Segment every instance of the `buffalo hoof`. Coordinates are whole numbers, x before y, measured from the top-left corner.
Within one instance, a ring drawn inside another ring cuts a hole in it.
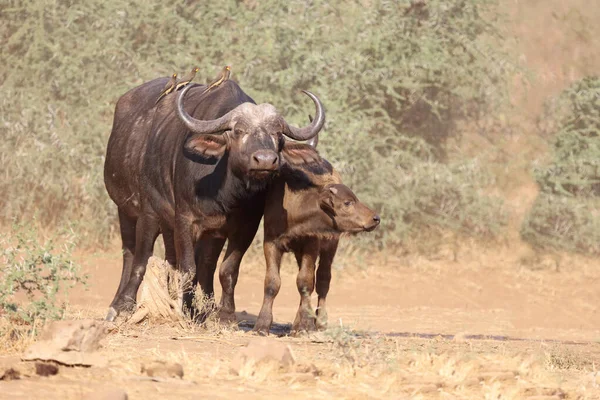
[[[110,307],[107,314],[105,318],[105,321],[112,322],[114,322],[117,317],[120,314],[112,307]]]
[[[218,314],[219,322],[223,324],[226,324],[237,323],[237,319],[235,313],[226,311],[220,310]]]
[[[256,323],[253,329],[253,332],[261,336],[268,336],[270,331],[270,323],[261,322],[259,318]]]
[[[109,322],[114,322],[118,316],[128,316],[132,314],[135,310],[136,304],[134,300],[125,300],[119,299],[111,304],[106,317],[105,320]]]
[[[262,329],[258,329],[258,330],[253,329],[253,333],[257,335],[258,336],[266,337],[269,336],[269,330]]]
[[[327,330],[328,325],[327,321],[321,321],[317,320],[316,326],[316,330],[320,331],[324,331]]]
[[[328,324],[327,319],[328,321],[328,317],[326,312],[320,312],[322,313],[318,313],[316,321],[316,329],[320,331],[323,331],[327,329]]]
[[[296,320],[292,326],[291,333],[294,337],[298,335],[305,332],[311,332],[316,331],[316,327],[315,318],[309,317],[307,316],[300,319],[301,320]]]

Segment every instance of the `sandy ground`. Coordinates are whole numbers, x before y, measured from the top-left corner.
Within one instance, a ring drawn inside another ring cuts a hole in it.
[[[90,392],[113,388],[124,388],[131,399],[154,398],[186,398],[197,395],[207,398],[411,398],[475,398],[514,399],[542,396],[546,398],[600,398],[596,368],[600,365],[599,264],[593,260],[572,259],[558,271],[554,268],[532,269],[520,263],[518,256],[495,257],[482,253],[479,257],[469,253],[470,261],[452,261],[398,260],[361,269],[341,261],[335,271],[329,299],[330,329],[325,332],[296,338],[272,334],[272,340],[290,345],[297,361],[294,367],[283,369],[267,366],[249,367],[236,374],[230,368],[237,352],[255,337],[248,331],[261,305],[263,272],[260,264],[243,264],[236,296],[239,320],[246,320],[240,327],[182,327],[167,324],[159,325],[124,326],[108,335],[101,352],[108,361],[108,367],[62,368],[58,376],[1,382],[0,399],[43,398],[52,399],[78,399]],[[121,266],[118,250],[107,253],[86,255],[84,265],[91,278],[88,290],[75,290],[70,297],[69,315],[74,318],[102,318],[117,286]],[[288,263],[283,269],[283,285],[275,304],[275,333],[285,333],[294,317],[299,298],[295,285],[295,269]],[[164,360],[182,363],[185,373],[184,380],[157,382],[139,380],[141,364],[152,360]],[[19,354],[8,352],[0,361],[8,362]]]
[[[336,263],[328,303],[330,324],[360,330],[398,335],[407,333],[434,334],[472,334],[506,336],[534,339],[577,340],[600,341],[600,315],[598,308],[600,301],[600,260],[596,265],[594,260],[574,259],[562,262],[562,269],[556,270],[553,264],[535,269],[523,264],[523,257],[505,256],[499,259],[497,254],[469,254],[464,255],[469,261],[388,260],[387,265],[379,265],[371,260],[368,267],[360,269],[342,259]],[[121,268],[121,261],[118,250],[108,253],[86,256],[85,268],[91,277],[87,290],[75,290],[70,299],[75,308],[102,317],[118,285]],[[262,304],[264,271],[259,262],[243,263],[236,291],[236,304],[239,318],[253,322]],[[288,256],[282,271],[282,286],[274,307],[275,323],[292,324],[300,300],[295,281],[296,271]],[[216,283],[217,297],[221,294]]]

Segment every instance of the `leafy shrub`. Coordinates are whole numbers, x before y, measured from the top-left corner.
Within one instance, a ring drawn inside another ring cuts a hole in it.
[[[535,201],[522,226],[521,234],[524,239],[538,248],[544,249],[556,249],[591,254],[600,254],[600,219],[598,214],[600,209],[600,201],[596,199],[585,199],[541,193]]]
[[[398,239],[407,228],[402,225],[403,201],[394,199],[411,161],[436,162],[434,169],[471,194],[452,195],[463,210],[439,214],[429,221],[452,229],[455,220],[467,221],[465,215],[489,214],[491,227],[498,224],[486,210],[475,210],[488,201],[479,199],[479,189],[462,179],[456,168],[436,163],[446,158],[446,139],[457,134],[457,120],[481,116],[505,98],[509,64],[498,43],[496,0],[367,1],[319,0],[308,2],[301,0],[226,0],[215,2],[187,1],[174,6],[158,1],[91,0],[82,4],[68,0],[53,2],[11,0],[0,9],[0,35],[4,44],[0,63],[11,67],[0,72],[0,86],[4,95],[0,101],[0,158],[5,171],[0,181],[0,222],[9,222],[15,215],[26,216],[37,214],[40,223],[55,225],[79,220],[78,232],[90,242],[109,237],[116,226],[116,208],[105,193],[101,172],[116,99],[130,88],[156,77],[189,70],[193,64],[200,66],[199,82],[211,77],[225,64],[233,65],[233,77],[256,101],[273,103],[294,125],[306,124],[311,103],[298,90],[307,88],[318,94],[327,108],[328,122],[320,144],[321,152],[341,171],[347,184],[372,204],[383,209],[383,234]],[[419,199],[429,209],[449,192],[437,193],[438,183],[422,178],[417,186]],[[424,222],[410,211],[409,224]],[[433,166],[422,165],[423,173]],[[417,192],[409,203],[416,204]]]
[[[85,277],[80,275],[80,267],[71,260],[71,252],[74,246],[73,237],[68,236],[61,238],[63,242],[57,250],[54,240],[38,243],[36,231],[17,226],[13,230],[11,234],[7,234],[0,237],[0,248],[4,249],[0,257],[0,263],[4,266],[0,272],[0,314],[5,314],[11,319],[17,322],[31,324],[37,320],[58,319],[62,317],[65,307],[65,303],[59,303],[58,294],[67,290],[75,284],[85,283]]]
[[[481,194],[481,188],[489,178],[482,170],[476,161],[447,166],[434,163],[419,165],[407,174],[406,181],[401,184],[399,200],[405,203],[403,221],[412,227],[437,226],[466,235],[482,238],[492,238],[498,235],[506,222],[506,215],[501,199]]]
[[[589,77],[575,83],[550,104],[546,118],[550,119],[546,126],[555,127],[555,136],[553,158],[550,164],[534,172],[541,191],[522,227],[522,236],[535,246],[594,254],[600,253],[600,221],[598,217],[600,202],[600,77]]]

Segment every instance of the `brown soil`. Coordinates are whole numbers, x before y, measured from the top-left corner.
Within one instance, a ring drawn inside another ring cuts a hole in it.
[[[238,328],[215,326],[182,328],[175,324],[145,324],[133,327],[123,326],[107,338],[102,352],[109,360],[108,366],[101,368],[61,368],[57,376],[1,382],[0,398],[22,398],[75,399],[102,388],[124,388],[131,398],[176,398],[200,395],[210,398],[278,398],[334,397],[341,398],[447,398],[481,398],[498,395],[509,398],[556,394],[561,398],[576,398],[584,393],[589,398],[600,398],[595,369],[600,362],[600,315],[598,311],[600,266],[595,260],[575,259],[563,260],[557,272],[552,263],[548,268],[533,270],[528,266],[526,254],[506,256],[510,248],[478,253],[464,251],[463,261],[404,259],[377,266],[371,259],[370,267],[335,271],[329,303],[330,328],[327,332],[296,338],[276,335],[286,332],[294,317],[299,298],[295,286],[295,272],[289,263],[282,270],[283,285],[274,308],[276,322],[273,339],[290,345],[297,360],[296,366],[279,370],[271,366],[248,368],[237,374],[229,370],[235,355],[253,336],[248,330],[261,305],[263,272],[258,263],[246,263],[242,268],[236,296],[239,319],[247,321]],[[119,251],[104,254],[86,256],[85,267],[91,276],[89,289],[72,292],[70,315],[75,318],[102,318],[111,299],[120,274]],[[159,382],[141,380],[140,366],[154,359],[182,363],[185,372],[184,379]]]

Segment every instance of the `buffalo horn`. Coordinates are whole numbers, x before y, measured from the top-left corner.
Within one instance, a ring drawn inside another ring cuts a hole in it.
[[[322,128],[325,122],[325,114],[323,106],[317,96],[310,92],[302,89],[302,92],[309,96],[313,101],[316,107],[315,118],[308,126],[301,128],[297,128],[286,124],[286,129],[284,133],[287,136],[295,140],[305,141],[316,136]]]
[[[186,112],[183,105],[183,99],[190,88],[195,85],[187,85],[180,93],[177,99],[177,114],[180,119],[191,132],[202,134],[221,134],[229,128],[233,113],[235,109],[229,112],[220,118],[213,120],[203,120],[195,119]]]

